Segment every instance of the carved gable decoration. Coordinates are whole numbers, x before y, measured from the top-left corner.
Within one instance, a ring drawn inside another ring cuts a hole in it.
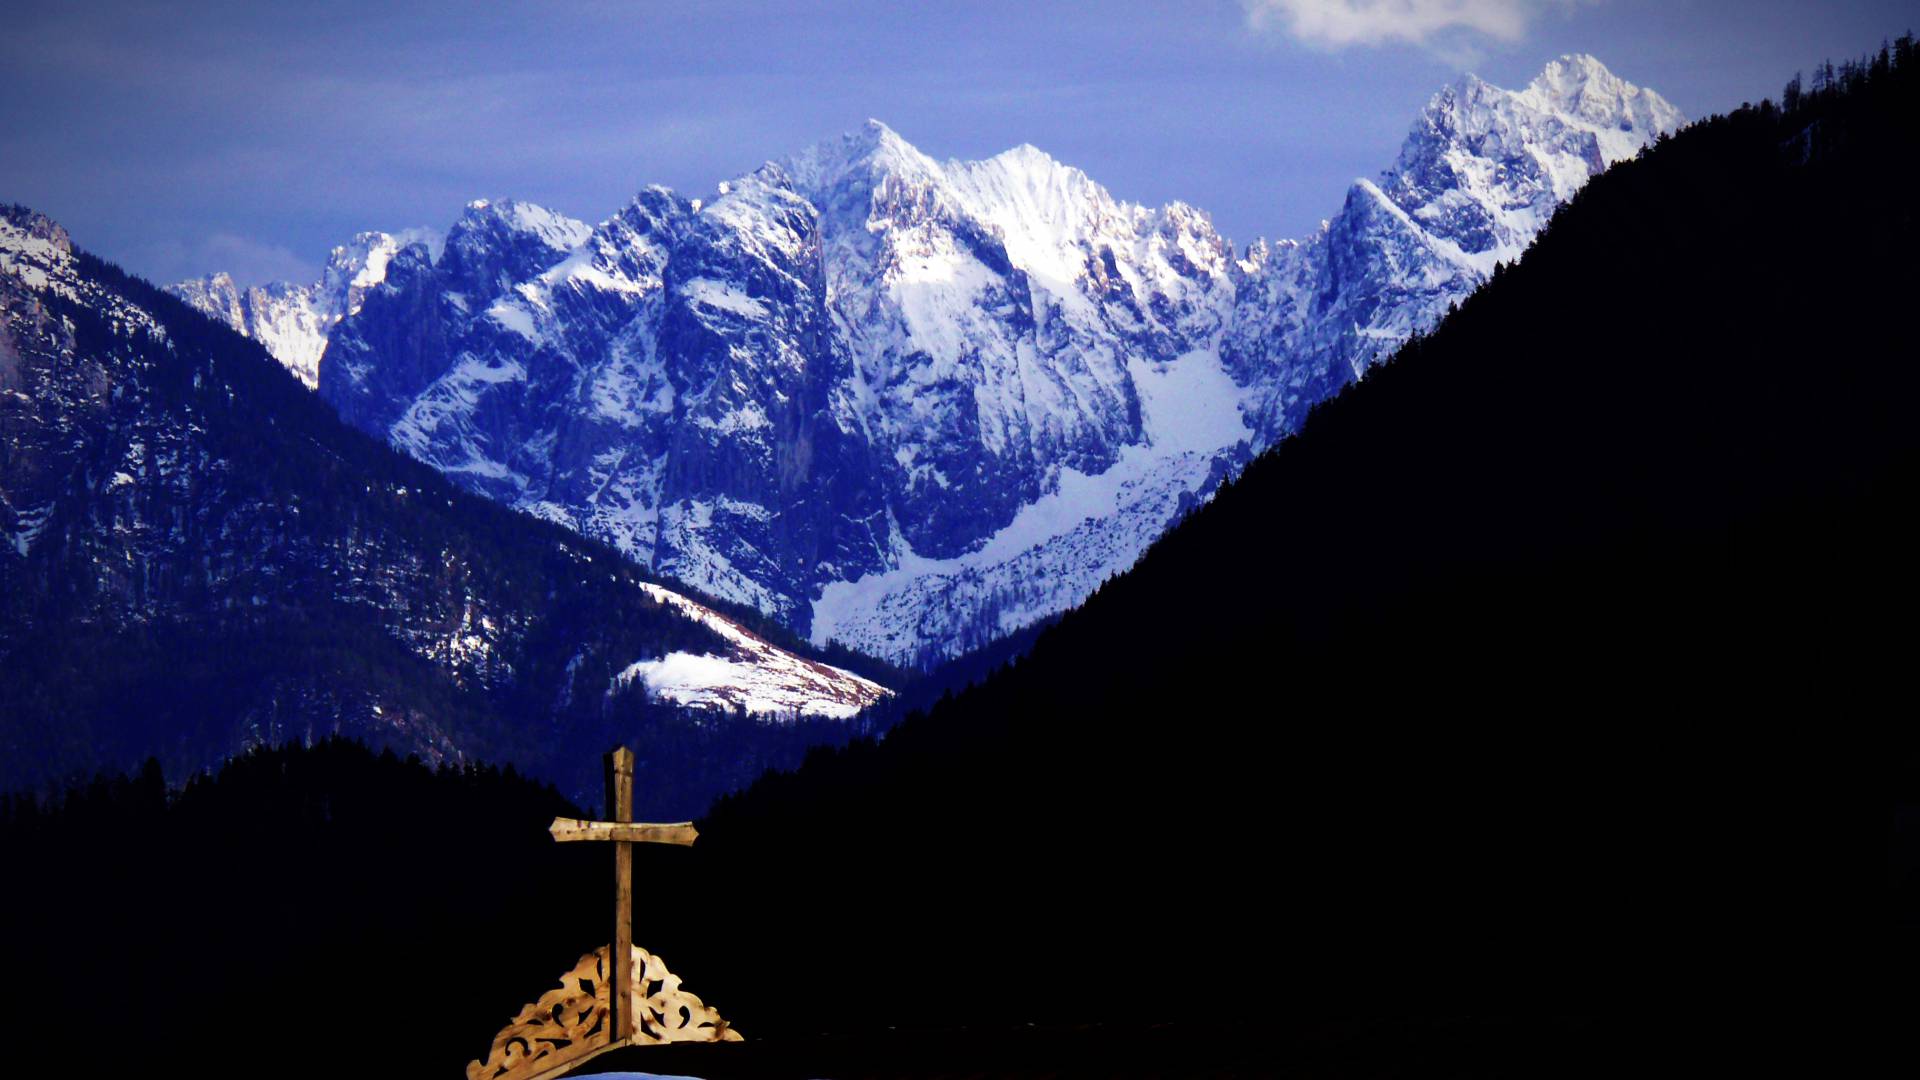
[[[708,1042],[741,1041],[741,1037],[715,1010],[681,987],[681,981],[661,960],[636,945],[632,949],[628,997],[636,1027],[631,1040],[612,1041],[608,989],[608,950],[605,946],[581,957],[556,988],[521,1010],[495,1037],[486,1059],[468,1063],[467,1080],[527,1080],[558,1075],[593,1056],[620,1045],[646,1045],[673,1042]]]

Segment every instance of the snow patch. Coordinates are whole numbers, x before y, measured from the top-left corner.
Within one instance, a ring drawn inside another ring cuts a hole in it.
[[[503,300],[495,303],[487,309],[487,316],[503,327],[525,338],[532,343],[539,344],[541,339],[531,314],[517,304]]]
[[[708,608],[661,586],[643,582],[640,587],[655,600],[714,630],[729,644],[729,655],[723,656],[678,651],[632,663],[615,677],[614,689],[639,680],[653,696],[689,707],[780,718],[802,716],[847,719],[892,693],[886,688],[844,670],[796,656],[769,643]]]
[[[696,278],[686,282],[684,293],[695,302],[707,307],[729,312],[744,318],[759,320],[767,317],[767,309],[763,303],[731,285],[708,278]]]

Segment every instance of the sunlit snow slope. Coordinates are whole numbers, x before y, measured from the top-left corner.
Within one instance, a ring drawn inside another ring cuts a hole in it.
[[[618,675],[617,683],[642,682],[655,696],[691,707],[743,712],[752,715],[803,715],[848,718],[891,693],[884,687],[839,668],[806,659],[779,648],[706,607],[662,587],[650,584],[643,586],[656,599],[705,624],[729,644],[727,653],[675,651],[657,659],[637,661]]]

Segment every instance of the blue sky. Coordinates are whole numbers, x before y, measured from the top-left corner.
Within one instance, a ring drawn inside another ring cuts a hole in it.
[[[1027,141],[1086,171],[1121,198],[1155,204],[1179,198],[1207,210],[1233,240],[1301,235],[1335,210],[1350,180],[1389,165],[1414,115],[1435,89],[1464,70],[1516,87],[1561,52],[1590,51],[1626,79],[1656,89],[1693,118],[1773,94],[1796,69],[1862,52],[1920,22],[1920,0],[1849,3],[1701,0],[1192,0],[1165,3],[907,2],[446,3],[397,0],[287,3],[14,1],[0,34],[0,200],[26,203],[64,222],[82,245],[163,282],[222,268],[245,280],[313,276],[330,247],[362,228],[446,227],[470,198],[514,196],[599,221],[648,182],[706,195],[717,182],[878,117],[934,157],[981,157]]]

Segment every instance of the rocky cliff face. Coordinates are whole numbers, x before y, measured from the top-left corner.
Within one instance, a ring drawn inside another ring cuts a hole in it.
[[[834,640],[899,663],[933,664],[1078,603],[1251,457],[1294,429],[1306,414],[1511,259],[1588,177],[1682,123],[1673,107],[1585,57],[1564,57],[1517,93],[1468,77],[1436,94],[1386,174],[1355,183],[1339,213],[1312,237],[1236,250],[1200,211],[1178,203],[1154,210],[1118,201],[1085,174],[1024,146],[980,162],[935,162],[878,122],[722,185],[710,201],[652,189],[594,228],[521,203],[473,204],[437,255],[424,243],[400,248],[328,336],[318,388],[345,418],[479,492],[610,542],[637,561],[714,594],[757,606],[820,643]],[[226,301],[197,286],[187,299],[220,313]]]

